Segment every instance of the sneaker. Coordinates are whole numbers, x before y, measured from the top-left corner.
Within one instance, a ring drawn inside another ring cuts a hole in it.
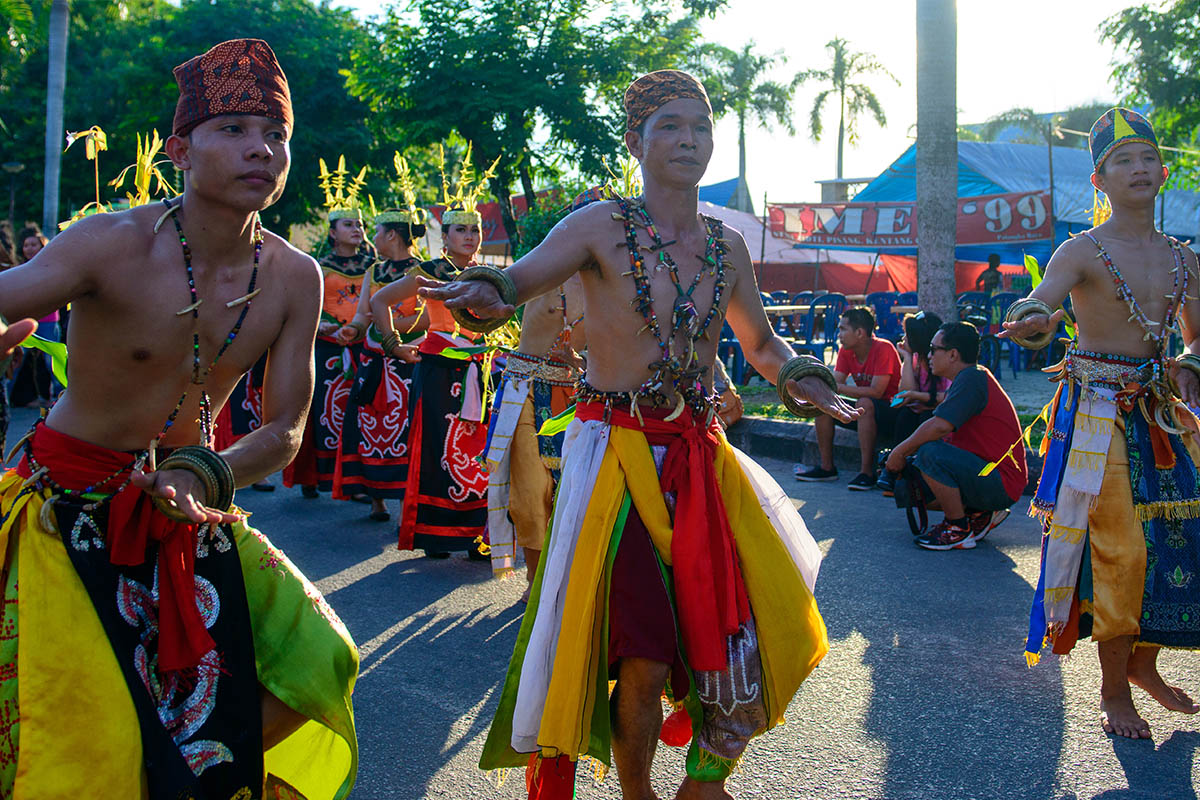
[[[859,491],[866,491],[876,488],[877,481],[875,476],[864,473],[859,473],[856,477],[851,480],[848,485],[848,490]]]
[[[302,486],[302,497],[306,499],[315,499],[320,495],[316,486]]]
[[[982,541],[991,531],[1005,520],[1010,515],[1010,508],[994,512],[980,512],[969,515],[973,542]]]
[[[825,482],[836,481],[838,478],[838,473],[836,469],[830,470],[826,470],[819,467],[812,468],[805,471],[800,471],[799,464],[794,474],[797,480],[808,482]]]
[[[961,528],[944,520],[932,528],[930,532],[914,539],[914,543],[921,548],[929,550],[973,549],[976,543],[972,536],[971,527]]]
[[[894,497],[895,482],[897,475],[893,472],[889,470],[884,470],[880,476],[876,483],[876,487],[882,490],[883,497]]]

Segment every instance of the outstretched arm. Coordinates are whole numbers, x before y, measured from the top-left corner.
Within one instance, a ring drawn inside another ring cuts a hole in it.
[[[1077,239],[1065,243],[1058,248],[1048,263],[1042,280],[1029,297],[1043,301],[1053,310],[1052,314],[1031,314],[1016,322],[1003,322],[1004,330],[998,333],[998,337],[1012,337],[1027,338],[1056,330],[1066,313],[1061,307],[1070,291],[1081,283],[1085,275],[1082,259],[1087,257],[1087,249],[1093,248],[1089,242]]]
[[[29,262],[0,272],[0,314],[9,319],[40,318],[95,290],[95,255],[99,252],[111,258],[122,258],[128,243],[122,241],[118,231],[129,224],[124,220],[102,219],[118,215],[102,214],[84,219],[54,238]]]
[[[559,222],[539,245],[505,271],[517,289],[517,301],[513,306],[503,303],[496,288],[483,281],[453,281],[447,284],[420,278],[420,297],[444,301],[448,309],[467,309],[480,318],[504,318],[512,315],[518,306],[561,285],[586,264],[594,260],[592,249],[608,229],[611,234],[613,203],[603,202],[590,205],[576,211]]]
[[[753,271],[749,252],[741,236],[727,230],[726,237],[731,243],[730,259],[737,275],[727,310],[728,320],[747,360],[757,372],[773,384],[777,383],[779,372],[785,363],[796,355],[791,346],[773,331],[765,313]],[[862,410],[849,405],[817,377],[807,377],[800,381],[790,380],[786,389],[798,400],[815,405],[827,414],[848,423],[861,415]],[[719,325],[719,320],[714,318],[713,325]]]
[[[1185,354],[1200,355],[1200,300],[1192,299],[1185,301],[1179,316],[1185,349]],[[1200,379],[1194,372],[1174,366],[1171,373],[1180,390],[1181,399],[1192,408],[1200,407]],[[1198,268],[1196,253],[1185,247],[1183,253],[1186,267],[1191,274],[1189,283],[1193,286],[1200,285],[1200,268]]]

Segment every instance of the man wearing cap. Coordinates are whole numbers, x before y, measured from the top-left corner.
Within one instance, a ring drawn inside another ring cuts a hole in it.
[[[463,318],[509,316],[516,304],[553,290],[577,272],[582,280],[590,356],[564,446],[564,459],[553,519],[481,766],[489,769],[527,764],[531,797],[570,798],[577,760],[615,761],[624,798],[651,799],[650,764],[660,732],[673,745],[691,742],[678,798],[728,797],[723,784],[752,737],[781,722],[786,705],[829,647],[812,592],[820,555],[792,503],[763,469],[727,444],[716,418],[711,374],[718,333],[726,314],[752,366],[784,386],[780,399],[801,412],[828,411],[847,421],[859,413],[835,397],[831,372],[813,359],[800,358],[772,331],[761,305],[743,237],[697,212],[697,187],[712,153],[712,114],[703,86],[688,74],[668,69],[638,78],[625,92],[626,146],[641,163],[644,196],[592,203],[564,218],[537,248],[504,272],[469,269],[444,288],[426,281],[421,294],[443,301]],[[660,699],[665,689],[676,711],[664,727]],[[610,701],[608,679],[617,679]]]
[[[1155,200],[1167,177],[1154,131],[1141,114],[1114,107],[1097,120],[1090,133],[1094,186],[1108,201],[1096,207],[1095,226],[1057,248],[1036,291],[1009,309],[1003,334],[1028,347],[1045,347],[1065,314],[1059,306],[1070,295],[1077,331],[1064,360],[1041,449],[1046,461],[1031,511],[1044,522],[1041,569],[1032,609],[1026,656],[1031,666],[1047,644],[1057,654],[1068,654],[1078,639],[1090,635],[1097,642],[1102,675],[1100,711],[1104,731],[1128,738],[1149,738],[1150,727],[1133,706],[1132,683],[1170,710],[1194,715],[1200,708],[1186,692],[1165,682],[1155,664],[1161,647],[1200,649],[1200,484],[1195,467],[1198,459],[1197,420],[1187,407],[1200,401],[1200,348],[1196,256],[1176,240],[1155,230]],[[1188,351],[1176,359],[1167,354],[1170,337],[1180,331]]]
[[[286,78],[265,41],[246,39],[225,42],[175,69],[181,93],[166,153],[185,176],[183,195],[173,201],[84,218],[51,242],[29,265],[0,273],[0,314],[36,318],[71,301],[69,384],[61,400],[21,443],[21,463],[0,479],[0,548],[5,552],[0,654],[0,795],[34,797],[344,797],[354,784],[357,754],[350,695],[357,672],[358,654],[346,630],[319,593],[232,503],[234,490],[284,467],[297,448],[312,389],[312,349],[321,301],[321,277],[314,261],[258,225],[258,213],[278,199],[286,184],[293,119]],[[264,424],[219,454],[211,449],[213,419],[236,382],[266,352]]]

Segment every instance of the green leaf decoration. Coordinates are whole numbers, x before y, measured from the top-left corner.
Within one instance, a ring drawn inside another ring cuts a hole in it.
[[[1039,263],[1035,257],[1028,254],[1024,256],[1024,266],[1031,276],[1032,281],[1031,288],[1036,289],[1042,279],[1042,277]]]
[[[50,356],[53,375],[64,388],[67,384],[67,376],[66,367],[68,351],[64,343],[50,341],[34,334],[22,343],[22,346],[39,350]]]
[[[575,417],[575,405],[573,404],[559,414],[547,420],[541,427],[538,432],[538,436],[553,436],[565,430]]]

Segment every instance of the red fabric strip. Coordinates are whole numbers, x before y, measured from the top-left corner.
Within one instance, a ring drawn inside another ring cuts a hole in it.
[[[703,427],[688,408],[675,420],[667,423],[665,410],[641,410],[644,425],[626,409],[609,409],[597,402],[578,403],[575,416],[582,421],[606,419],[611,425],[644,431],[650,444],[667,446],[660,481],[662,491],[676,493],[671,552],[683,643],[692,670],[719,671],[727,669],[726,639],[750,618],[749,604],[739,567],[734,540],[713,464],[718,444],[716,420]]]
[[[137,487],[127,486],[110,500],[107,533],[111,564],[134,567],[145,563],[148,540],[159,541],[159,671],[168,672],[198,665],[202,656],[215,647],[195,603],[194,562],[198,525],[172,521],[154,508],[151,497]],[[31,441],[33,455],[37,462],[49,468],[49,476],[58,486],[75,491],[84,489],[122,468],[128,469],[136,459],[133,454],[104,448],[53,430],[43,423],[38,425]],[[22,458],[17,470],[24,478],[32,474],[28,458]],[[96,491],[113,491],[124,479],[124,473],[107,485],[96,487]]]

